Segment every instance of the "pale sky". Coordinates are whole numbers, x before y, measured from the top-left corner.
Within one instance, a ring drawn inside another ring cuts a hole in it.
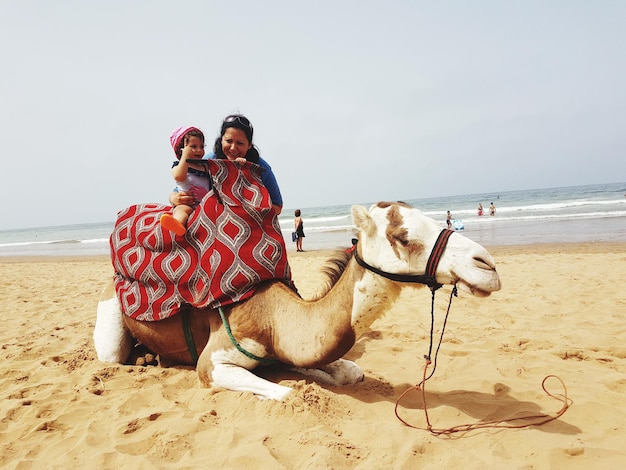
[[[626,4],[623,0],[437,1],[273,1],[97,0],[67,1],[0,0],[1,103],[0,108],[1,179],[5,194],[0,229],[113,221],[118,211],[137,202],[165,202],[173,186],[170,169],[174,156],[167,137],[176,126],[193,125],[202,128],[211,147],[223,118],[234,111],[247,115],[255,127],[254,141],[278,178],[286,208],[307,207],[626,181]]]

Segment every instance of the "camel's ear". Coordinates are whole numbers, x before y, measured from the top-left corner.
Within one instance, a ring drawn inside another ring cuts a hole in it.
[[[375,234],[376,226],[374,221],[365,208],[361,206],[356,205],[352,207],[352,215],[353,221],[357,228],[364,233],[369,236],[373,236]]]

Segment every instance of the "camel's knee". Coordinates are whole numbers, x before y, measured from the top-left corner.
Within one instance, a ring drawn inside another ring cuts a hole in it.
[[[101,301],[98,304],[96,322],[93,335],[94,344],[98,359],[104,362],[110,362],[123,363],[128,358],[133,346],[133,341],[132,337],[124,325],[121,309],[117,298],[114,297],[110,299]]]
[[[212,383],[212,373],[211,375],[212,367],[210,369],[207,364],[201,361],[198,361],[196,368],[199,380],[204,387],[211,387]]]

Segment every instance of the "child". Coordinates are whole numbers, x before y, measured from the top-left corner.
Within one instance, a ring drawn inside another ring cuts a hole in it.
[[[161,215],[160,222],[162,226],[180,236],[185,235],[187,219],[201,200],[211,190],[209,175],[205,170],[204,166],[188,162],[188,159],[201,159],[204,155],[205,144],[204,135],[200,129],[190,126],[175,128],[170,137],[170,142],[179,161],[174,162],[172,168],[172,174],[177,184],[175,191],[184,191],[193,195],[195,202],[191,205],[181,204],[173,208],[172,215],[167,214]]]

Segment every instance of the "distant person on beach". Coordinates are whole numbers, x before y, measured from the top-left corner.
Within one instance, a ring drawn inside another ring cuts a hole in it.
[[[205,152],[205,141],[203,132],[198,128],[191,126],[176,128],[170,135],[170,142],[178,160],[174,161],[171,172],[176,184],[175,192],[184,192],[193,196],[193,199],[175,206],[171,214],[163,214],[159,220],[162,226],[180,236],[186,234],[186,225],[188,218],[200,201],[211,190],[208,175],[202,165],[189,162],[188,159],[202,159]]]
[[[446,219],[447,224],[447,228],[450,229],[452,228],[452,217],[450,212],[448,209],[447,214],[447,221]]]
[[[494,216],[496,211],[496,208],[493,202],[492,201],[489,208],[489,212],[490,216]]]
[[[255,163],[261,167],[261,180],[269,193],[274,211],[277,215],[281,214],[283,203],[282,196],[275,176],[269,164],[260,156],[257,148],[253,143],[253,127],[249,119],[240,114],[234,114],[226,117],[222,122],[220,134],[215,140],[213,152],[206,155],[204,159],[226,159],[230,161]],[[170,194],[170,203],[174,206],[193,203],[195,199],[193,195],[183,191]]]
[[[295,215],[294,220],[294,228],[296,235],[296,246],[297,252],[303,252],[302,244],[302,240],[305,236],[303,229],[303,222],[301,216],[301,212],[298,208],[293,215]]]
[[[481,203],[479,203],[478,206],[477,212],[478,216],[482,216],[483,214],[483,207]]]

